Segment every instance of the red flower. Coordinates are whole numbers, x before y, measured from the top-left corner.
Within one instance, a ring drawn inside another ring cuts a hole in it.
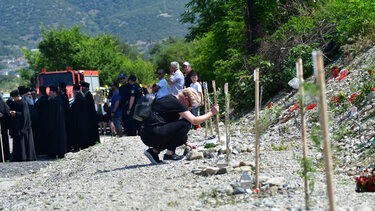
[[[338,102],[339,98],[340,97],[336,97],[336,99],[334,101],[335,103]]]
[[[360,177],[356,177],[355,180],[357,181],[359,178]]]
[[[368,72],[371,76],[372,74],[372,70],[370,69],[369,68]]]
[[[270,102],[268,106],[267,107],[267,108],[271,108],[273,106],[273,102]]]
[[[358,94],[354,93],[354,95],[353,93],[349,99],[349,102],[352,102],[357,95],[358,97]]]
[[[306,108],[306,110],[310,110],[316,107],[316,104],[314,103],[310,105]]]
[[[255,188],[255,192],[258,193],[259,193],[260,190],[257,188]]]
[[[340,81],[347,76],[346,74],[342,74],[338,79],[338,81]]]
[[[333,97],[332,96],[331,101],[335,101],[335,97]]]
[[[375,88],[372,88],[372,91],[375,91]]]
[[[333,72],[334,78],[337,78],[339,75],[339,70],[337,66],[334,66],[333,68]]]
[[[297,109],[299,108],[299,102],[297,102],[291,109],[290,107],[290,112],[292,112]]]

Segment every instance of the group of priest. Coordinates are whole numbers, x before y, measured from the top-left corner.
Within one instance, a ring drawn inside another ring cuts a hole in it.
[[[48,86],[49,94],[47,95],[47,87],[39,86],[39,97],[36,96],[36,90],[31,90],[24,87],[20,87],[10,93],[10,97],[5,103],[0,95],[1,144],[0,157],[0,161],[29,161],[36,160],[37,155],[46,155],[50,158],[62,158],[69,151],[74,151],[86,148],[100,142],[93,96],[89,90],[89,84],[85,82],[80,85],[74,85],[73,90],[74,101],[69,104],[69,99],[66,93],[66,83],[59,83],[59,86]],[[13,138],[13,147],[12,154],[10,154],[9,141],[8,133]]]

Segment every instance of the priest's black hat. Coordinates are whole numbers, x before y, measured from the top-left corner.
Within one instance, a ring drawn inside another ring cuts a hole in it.
[[[86,82],[83,82],[82,85],[82,87],[87,88],[89,88],[90,84]]]
[[[45,93],[46,91],[46,87],[44,86],[40,86],[39,88],[39,92]]]
[[[17,90],[12,90],[14,91],[10,92],[10,96],[12,97],[16,97],[20,95],[20,92]]]
[[[64,82],[59,82],[59,87],[62,88],[66,88],[66,83]]]
[[[19,86],[18,89],[19,94],[22,95],[26,93],[27,91],[26,92],[26,87],[24,86]]]
[[[78,90],[79,92],[80,88],[80,85],[75,84],[73,87],[73,90]]]
[[[57,86],[50,86],[49,89],[50,87],[50,91],[58,92],[56,91],[58,91]]]

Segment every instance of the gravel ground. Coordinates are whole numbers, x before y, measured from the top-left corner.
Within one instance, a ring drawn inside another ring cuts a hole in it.
[[[263,194],[257,195],[253,193],[234,195],[228,195],[222,192],[232,183],[238,181],[243,172],[237,171],[232,171],[226,174],[206,176],[192,174],[193,169],[202,166],[213,166],[217,159],[212,158],[189,161],[185,160],[168,164],[158,165],[150,165],[149,160],[142,154],[146,148],[138,137],[132,137],[114,138],[102,137],[102,143],[76,153],[68,153],[65,158],[53,162],[49,161],[49,166],[38,164],[46,161],[24,163],[25,171],[29,173],[28,169],[33,169],[31,174],[22,175],[0,174],[14,180],[9,186],[0,184],[2,188],[0,210],[50,210],[54,209],[83,210],[214,210],[246,210],[253,209],[280,210],[284,209],[295,210],[304,208],[303,182],[296,172],[301,170],[295,157],[299,149],[281,151],[267,150],[269,144],[267,139],[262,139],[261,175],[271,177],[283,177],[287,181],[293,183],[294,187],[289,190],[279,191],[273,195]],[[337,206],[344,209],[357,210],[375,207],[375,198],[373,194],[355,192],[353,178],[342,174],[336,174],[335,178]],[[318,172],[312,202],[313,210],[327,209],[327,200],[325,192],[324,173]],[[254,153],[244,152],[232,156],[232,160],[241,161],[254,161]],[[252,134],[244,132],[239,137],[233,136],[233,142],[245,142],[254,138]],[[202,139],[203,132],[191,131],[190,139],[199,144]],[[19,167],[20,163],[1,164],[1,170],[12,166]],[[293,134],[281,134],[286,137],[293,137]],[[291,138],[287,143],[299,141]],[[184,149],[180,148],[177,153],[182,153]],[[31,168],[26,164],[33,164]]]

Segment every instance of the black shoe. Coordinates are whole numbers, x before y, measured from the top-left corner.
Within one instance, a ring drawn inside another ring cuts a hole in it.
[[[149,150],[144,151],[144,153],[146,156],[151,162],[151,163],[156,164],[160,164],[164,162],[160,161],[160,160],[157,152],[156,154],[152,149],[152,148],[147,149]]]
[[[175,153],[171,155],[165,154],[164,155],[163,161],[179,161],[184,159],[185,157],[181,155],[178,155]]]

